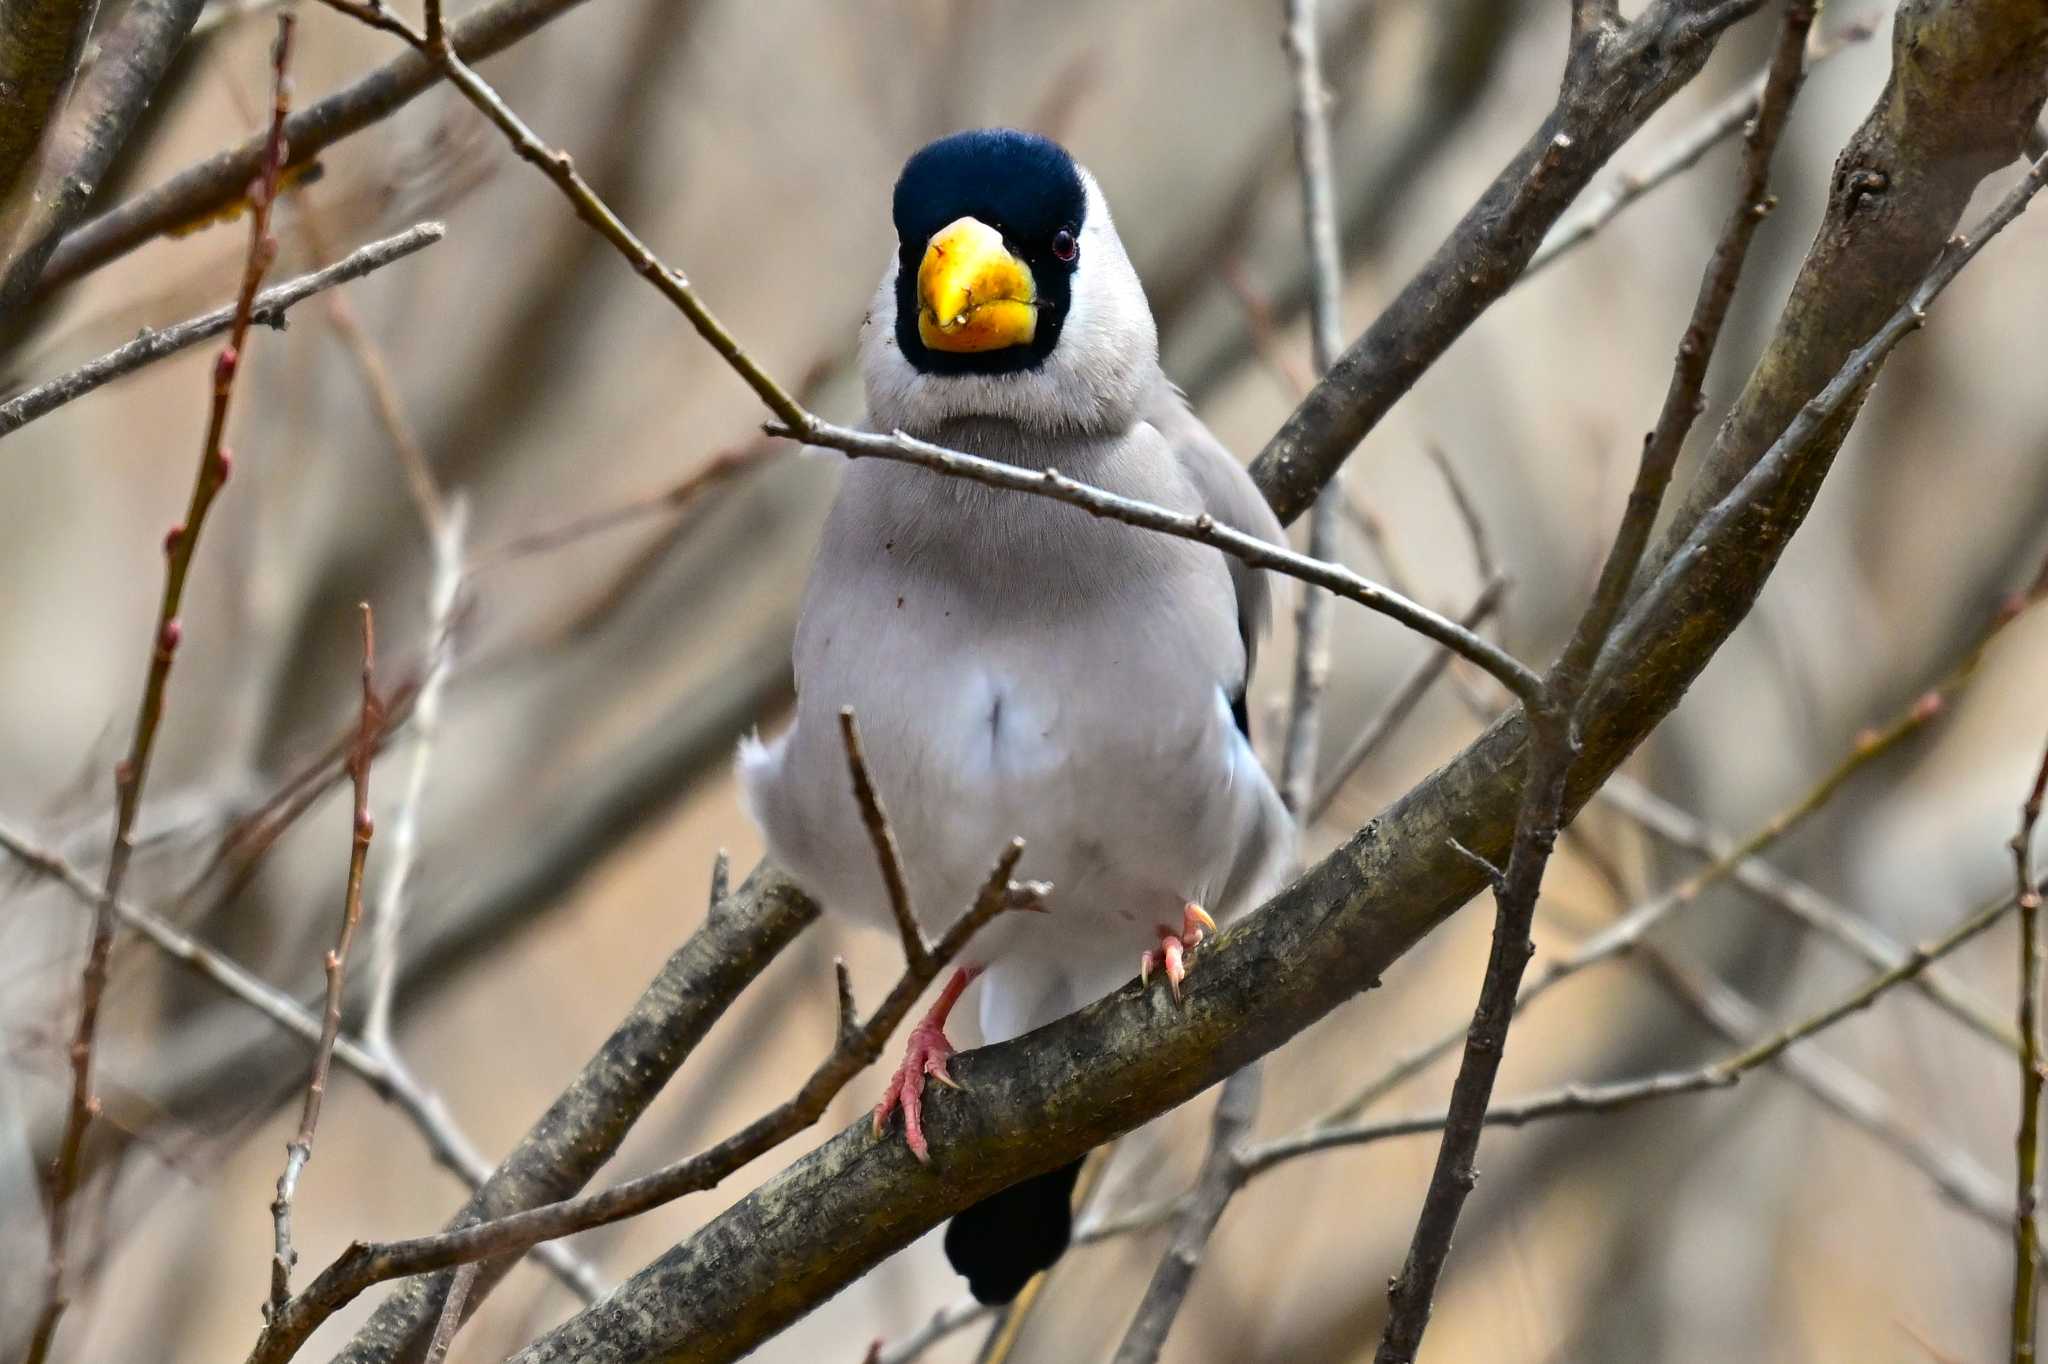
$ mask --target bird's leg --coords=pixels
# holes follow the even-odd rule
[[[983,971],[981,965],[957,968],[924,1018],[910,1032],[903,1060],[891,1078],[873,1114],[873,1132],[879,1137],[893,1111],[899,1106],[903,1109],[906,1144],[919,1162],[929,1164],[929,1151],[921,1120],[922,1097],[927,1076],[951,1088],[959,1088],[948,1072],[948,1061],[955,1051],[944,1030],[952,1008],[968,985]]]
[[[1158,925],[1159,946],[1142,954],[1140,965],[1141,983],[1148,985],[1154,968],[1162,968],[1177,1003],[1181,998],[1181,984],[1187,972],[1186,955],[1218,927],[1213,918],[1198,905],[1190,901],[1184,907],[1182,924],[1178,931],[1167,925]]]

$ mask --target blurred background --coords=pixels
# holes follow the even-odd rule
[[[574,1074],[701,915],[715,850],[744,872],[760,853],[728,774],[738,736],[780,722],[795,601],[837,462],[756,441],[760,408],[714,354],[452,93],[439,89],[323,156],[325,175],[279,204],[280,279],[428,216],[446,219],[446,241],[255,336],[231,434],[237,464],[199,553],[130,895],[310,1004],[342,897],[349,795],[331,782],[271,845],[248,822],[349,729],[358,699],[357,601],[376,607],[385,687],[417,684],[430,648],[432,555],[403,470],[407,442],[469,511],[467,568],[409,900],[398,1045],[492,1162]],[[1159,314],[1167,365],[1222,437],[1248,458],[1285,416],[1310,372],[1279,0],[603,0],[585,5],[481,68],[775,372],[839,421],[861,416],[850,344],[893,241],[887,196],[903,157],[937,133],[1000,122],[1056,134],[1099,176]],[[2000,1048],[1904,990],[1803,1049],[1822,1081],[1766,1069],[1731,1091],[1490,1133],[1424,1356],[1431,1361],[1981,1360],[2004,1341],[2009,1245],[2016,1065]],[[2048,391],[2039,380],[2048,215],[2032,214],[1995,243],[1888,368],[1814,514],[1750,620],[1627,772],[1715,829],[1742,834],[1785,807],[1950,670],[2048,550]],[[1513,291],[1384,421],[1349,465],[1343,557],[1446,611],[1464,611],[1485,579],[1441,453],[1511,588],[1491,628],[1522,658],[1547,658],[1591,586],[1733,185],[1728,144]],[[64,409],[0,444],[0,822],[99,879],[157,598],[163,531],[181,512],[202,439],[212,347],[200,347]],[[106,1109],[77,1233],[85,1276],[59,1348],[70,1359],[220,1360],[247,1351],[267,1284],[271,1201],[307,1051],[131,935],[122,937],[98,1062]],[[1567,7],[1512,0],[1328,0],[1324,8],[1352,335],[1400,286],[1548,109],[1562,65]],[[1917,942],[2012,884],[2007,840],[2047,728],[2048,618],[2025,615],[1935,720],[1850,782],[1771,857],[1888,938]],[[1233,1204],[1165,1354],[1170,1361],[1366,1360],[1437,1146],[1418,1137],[1294,1161]],[[32,1316],[45,1252],[33,1164],[60,1122],[86,909],[62,887],[0,857],[0,1320]],[[832,1042],[834,954],[873,1000],[896,975],[895,943],[827,919],[782,957],[691,1059],[600,1181],[636,1174],[714,1141],[789,1094]],[[1491,913],[1462,916],[1267,1065],[1261,1135],[1289,1133],[1469,1015]],[[1814,71],[1778,157],[1767,221],[1711,381],[1707,431],[1745,376],[1819,215],[1833,155],[1885,81],[1887,6],[1829,5],[1822,35],[1877,24]],[[403,1118],[338,1069],[296,1209],[301,1283],[349,1242],[431,1231],[465,1195]],[[1627,959],[1581,974],[1518,1023],[1499,1094],[1697,1065],[1731,1045]],[[9,391],[231,296],[246,239],[239,225],[152,243],[60,296],[0,360]],[[1804,1017],[1870,969],[1725,884],[1655,934],[1658,949],[1751,1005],[1750,1028]],[[100,202],[111,203],[248,134],[266,106],[270,22],[227,12],[188,48]],[[1697,865],[1619,810],[1591,806],[1546,885],[1536,969]],[[764,1360],[855,1360],[963,1296],[931,1235],[763,1348]],[[1157,1229],[1078,1249],[1056,1270],[1013,1359],[1104,1358],[1165,1244]],[[1455,669],[1377,750],[1311,833],[1311,853],[1333,845],[1475,733],[1501,697]],[[1377,715],[1425,650],[1386,620],[1339,605],[1326,760]],[[614,1283],[816,1143],[806,1135],[716,1189],[570,1243]],[[1083,1223],[1173,1195],[1194,1171],[1208,1098],[1122,1143]],[[1763,66],[1772,21],[1744,24],[1597,183],[1643,168]],[[577,1306],[529,1262],[489,1299],[453,1357],[497,1360]],[[293,76],[303,105],[395,54],[393,40],[307,4]],[[2016,970],[2009,922],[1952,961],[1951,980],[2004,1018]],[[735,451],[744,467],[679,510],[649,498]],[[1440,1107],[1449,1061],[1399,1084],[1375,1113]],[[372,802],[388,830],[410,766],[402,735],[376,769]],[[1268,752],[1291,653],[1284,621],[1262,679]],[[328,1358],[374,1305],[376,1292],[326,1325],[300,1358]],[[872,1103],[879,1069],[839,1096],[831,1128]],[[523,538],[630,505],[604,532]],[[980,1322],[922,1356],[974,1359]],[[369,860],[372,905],[394,849],[381,835]]]

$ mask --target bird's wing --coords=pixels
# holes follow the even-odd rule
[[[1162,376],[1149,395],[1143,417],[1167,439],[1209,514],[1222,524],[1280,545],[1286,544],[1282,525],[1242,464],[1192,412],[1183,394]],[[1270,622],[1273,592],[1272,575],[1233,558],[1228,562],[1237,599],[1238,621],[1245,652],[1247,683],[1255,663],[1259,642]],[[1242,695],[1232,698],[1241,727],[1245,726]]]

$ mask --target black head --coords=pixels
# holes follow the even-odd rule
[[[902,354],[919,370],[930,373],[1002,373],[1035,368],[1055,347],[1069,307],[1086,209],[1086,193],[1078,165],[1060,145],[1037,134],[1005,129],[984,129],[955,134],[932,142],[909,159],[894,189],[893,216],[899,240],[896,331]],[[1000,232],[1007,249],[1030,269],[1036,289],[1037,325],[1031,342],[1000,349],[960,352],[927,347],[919,333],[917,283],[921,260],[933,235],[962,216],[972,216]]]

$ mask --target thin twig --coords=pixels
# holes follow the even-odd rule
[[[123,898],[114,905],[118,920],[178,965],[311,1046],[317,1046],[323,1029],[321,1019],[238,963],[191,937],[163,916]],[[374,1053],[358,1037],[338,1036],[332,1058],[365,1082],[381,1101],[391,1104],[420,1132],[434,1160],[475,1190],[493,1170],[448,1113],[444,1104],[403,1067]],[[97,905],[99,890],[86,874],[57,854],[0,824],[0,848],[26,869],[56,882],[86,909]],[[533,1252],[569,1290],[588,1302],[602,1295],[605,1287],[600,1276],[565,1245],[549,1241]]]
[[[360,605],[363,645],[361,719],[356,751],[350,760],[354,794],[351,846],[341,920],[333,948],[325,955],[326,1000],[321,1033],[315,1051],[297,1132],[287,1145],[287,1162],[277,1182],[272,1210],[275,1246],[271,1267],[271,1286],[266,1311],[273,1314],[290,1300],[290,1274],[297,1258],[291,1236],[292,1202],[299,1178],[310,1159],[335,1044],[340,1033],[346,966],[360,918],[364,870],[374,827],[369,801],[369,782],[380,706],[374,686],[375,647],[374,620],[369,604]]]
[[[467,504],[459,497],[452,501],[423,504],[435,508],[440,518],[433,525],[433,573],[430,591],[427,662],[412,717],[414,747],[405,790],[393,821],[392,848],[376,906],[370,950],[371,990],[363,1027],[365,1042],[374,1050],[388,1054],[393,1051],[392,1015],[398,974],[398,949],[406,908],[406,892],[418,850],[420,817],[439,724],[441,699],[453,666],[454,614],[464,576],[463,547],[467,521]]]
[[[111,381],[227,331],[234,325],[239,304],[232,302],[213,311],[158,330],[144,329],[134,340],[67,373],[26,390],[0,404],[0,436],[5,436]],[[286,314],[296,304],[313,295],[360,278],[443,239],[445,226],[429,220],[396,235],[368,244],[331,265],[262,291],[251,306],[250,322],[282,330],[286,325]]]
[[[1336,761],[1306,813],[1310,822],[1320,819],[1337,796],[1389,736],[1403,723],[1456,655],[1447,648],[1435,647],[1407,676]],[[1495,613],[1506,593],[1507,579],[1497,574],[1489,579],[1468,609],[1459,618],[1459,624],[1476,632]]]
[[[1633,203],[1699,162],[1709,150],[1747,126],[1755,116],[1768,78],[1768,71],[1759,73],[1743,90],[1728,98],[1654,154],[1643,170],[1619,174],[1609,187],[1589,197],[1588,209],[1572,221],[1559,225],[1545,240],[1522,273],[1524,281],[1594,235]],[[1809,49],[1806,63],[1809,70],[1875,33],[1876,21],[1868,17],[1855,19],[1828,37],[1816,37]]]
[[[424,1364],[442,1364],[462,1323],[464,1311],[470,1292],[475,1284],[481,1268],[480,1263],[472,1262],[461,1267],[455,1274],[424,1358]]]
[[[802,432],[786,425],[770,426],[770,432],[853,455],[910,464],[995,487],[1063,501],[1092,515],[1212,546],[1250,565],[1286,574],[1377,611],[1472,661],[1525,701],[1540,690],[1541,676],[1506,651],[1434,611],[1365,578],[1342,565],[1314,559],[1217,522],[1209,515],[1185,515],[1068,478],[1056,469],[1030,470],[938,446],[898,432],[886,436],[815,420]]]
[[[1574,1083],[1489,1108],[1485,1125],[1510,1127],[1558,1116],[1611,1112],[1643,1102],[1732,1086],[1744,1075],[1780,1059],[1793,1046],[1874,1005],[1885,993],[1906,982],[1992,926],[2014,903],[2009,897],[1976,909],[1940,938],[1912,949],[1904,962],[1872,977],[1831,1006],[1701,1067],[1605,1084]],[[1329,1125],[1315,1124],[1297,1133],[1255,1146],[1243,1154],[1248,1178],[1300,1156],[1441,1129],[1449,1118],[1446,1112],[1390,1120]]]
[[[1312,359],[1319,379],[1343,349],[1341,310],[1342,268],[1338,242],[1328,111],[1330,97],[1321,63],[1315,0],[1287,0],[1283,44],[1292,74],[1295,143],[1310,288]],[[1333,600],[1313,586],[1302,589],[1297,607],[1295,665],[1279,785],[1282,801],[1300,821],[1311,804],[1321,735],[1322,703],[1330,672]],[[1316,560],[1335,561],[1338,524],[1344,497],[1341,470],[1334,474],[1310,511],[1306,553]],[[1169,1323],[1175,1309],[1168,1307],[1164,1316]]]
[[[150,663],[129,752],[115,770],[117,803],[111,856],[95,912],[93,934],[82,975],[79,1015],[70,1048],[72,1083],[69,1107],[48,1184],[49,1259],[44,1301],[26,1358],[29,1364],[41,1364],[47,1357],[66,1304],[64,1278],[70,1205],[78,1177],[86,1130],[99,1109],[92,1082],[93,1051],[116,927],[116,909],[133,851],[133,830],[163,714],[167,683],[182,635],[179,612],[187,577],[207,512],[229,476],[231,463],[223,435],[256,295],[276,245],[269,233],[270,202],[283,160],[292,16],[282,15],[272,56],[274,96],[264,173],[250,191],[258,199],[230,338],[213,367],[207,430],[185,519],[165,536],[166,574],[153,634]]]
[[[873,1354],[874,1364],[913,1364],[934,1344],[992,1313],[995,1309],[968,1296],[942,1308],[923,1324],[894,1343],[885,1345]]]
[[[1830,939],[1872,967],[1884,969],[1903,961],[1911,950],[1856,913],[1760,858],[1748,857],[1735,862],[1726,875],[1759,901]],[[1728,856],[1735,848],[1735,841],[1625,776],[1615,776],[1594,797],[1655,836],[1712,862]],[[2013,1055],[2020,1053],[2019,1035],[1969,986],[1932,968],[1915,977],[1911,983],[1918,992],[1957,1021]]]
[[[1550,962],[1539,976],[1523,989],[1516,1006],[1518,1011],[1566,979],[1594,965],[1635,950],[1655,926],[1698,901],[1708,891],[1786,837],[1827,804],[1859,773],[1949,712],[1955,700],[1976,675],[1993,642],[2015,619],[2048,596],[2048,579],[2002,605],[1954,669],[1934,687],[1911,702],[1886,724],[1859,734],[1848,752],[1794,801],[1675,886],[1637,906],[1567,954]],[[1454,1048],[1464,1032],[1454,1027],[1403,1057],[1325,1114],[1324,1123],[1347,1122]]]
[[[283,1364],[333,1312],[375,1283],[524,1250],[545,1241],[615,1222],[716,1185],[733,1171],[816,1122],[845,1083],[878,1058],[888,1038],[938,973],[953,961],[979,929],[1003,911],[1039,907],[1050,887],[1010,880],[1024,847],[1020,839],[1006,847],[972,905],[955,920],[920,962],[909,963],[889,994],[859,1030],[843,1035],[793,1096],[710,1149],[600,1191],[409,1240],[352,1245],[270,1320],[249,1357],[250,1364]]]
[[[263,169],[265,141],[260,137],[217,152],[72,230],[60,242],[36,284],[36,298],[158,237],[242,212],[249,184]],[[311,164],[322,150],[387,118],[437,82],[436,67],[409,53],[384,64],[349,85],[299,111],[287,124],[290,172]],[[461,17],[451,35],[453,46],[468,60],[481,60],[515,44],[587,0],[491,0]]]
[[[871,841],[907,963],[919,967],[928,956],[930,950],[917,923],[911,903],[906,872],[897,841],[868,769],[852,707],[845,707],[839,711],[839,724],[853,791],[865,827]]]
[[[1484,583],[1500,576],[1489,533],[1475,499],[1447,453],[1438,443],[1431,441],[1424,444],[1425,454],[1439,472],[1465,530],[1472,550],[1477,578]]]
[[[612,507],[575,516],[557,524],[521,534],[476,555],[468,573],[476,575],[515,559],[543,554],[651,515],[677,513],[685,510],[717,486],[779,453],[785,447],[757,438],[748,444],[718,453],[683,478],[663,488],[627,500]]]
[[[2033,834],[2048,790],[2048,749],[2043,756],[2020,814],[2019,826],[2008,845],[2014,861],[2016,897],[2020,921],[2017,1024],[2020,1038],[2021,1113],[2016,1142],[2017,1189],[2013,1215],[2015,1258],[2010,1340],[2012,1364],[2031,1364],[2036,1356],[2036,1316],[2042,1253],[2036,1217],[2039,1186],[2039,1127],[2043,1080],[2043,1052],[2038,1014],[2042,975],[2039,917],[2041,898],[2031,871]]]

